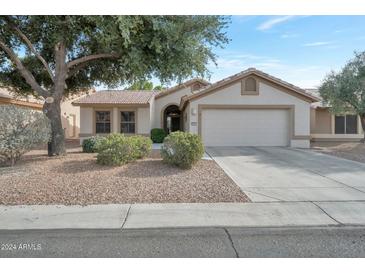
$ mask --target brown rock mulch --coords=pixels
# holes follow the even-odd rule
[[[360,142],[314,142],[310,145],[315,151],[346,159],[360,162],[365,163],[365,144]]]
[[[43,151],[35,151],[25,156],[14,168],[0,168],[0,205],[17,205],[54,204],[77,205],[120,203],[199,203],[228,202],[248,202],[248,198],[214,161],[202,160],[190,170],[184,170],[164,164],[156,151],[148,158],[119,167],[107,167],[96,164],[95,154],[83,154],[76,148],[69,152],[68,156],[62,157],[48,158]]]

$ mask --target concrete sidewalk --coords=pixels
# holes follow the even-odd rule
[[[191,227],[276,227],[299,226],[325,226],[348,225],[365,225],[365,202],[286,202],[252,203],[176,204],[134,204],[110,205],[72,206],[43,205],[27,206],[0,206],[0,230],[47,229],[119,229]]]

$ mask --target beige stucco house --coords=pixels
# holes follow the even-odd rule
[[[80,93],[64,100],[61,104],[61,113],[62,123],[65,133],[65,137],[68,139],[75,139],[79,138],[80,128],[80,107],[72,105],[72,101],[77,99],[85,95],[85,93]],[[42,111],[43,107],[44,100],[36,98],[32,96],[16,96],[15,94],[4,88],[0,88],[0,105],[9,104],[15,105],[17,106],[30,108],[38,111]],[[95,92],[95,90],[91,90],[87,92],[90,94]]]
[[[320,115],[313,115],[318,110],[312,106],[319,102],[320,98],[307,91],[258,70],[251,68],[212,84],[200,79],[194,79],[161,92],[149,91],[100,91],[76,100],[71,104],[80,107],[80,141],[90,136],[108,134],[114,132],[120,132],[126,134],[134,134],[149,135],[152,128],[163,128],[167,131],[181,130],[199,134],[206,146],[276,146],[309,147],[312,136],[311,130],[317,119],[321,119]]]

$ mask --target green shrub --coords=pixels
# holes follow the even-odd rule
[[[0,105],[0,166],[13,166],[20,158],[24,154],[32,149],[37,148],[38,146],[46,144],[50,140],[51,132],[51,127],[50,122],[46,116],[41,112],[35,111],[28,108],[20,107],[13,105]]]
[[[97,150],[97,163],[104,165],[122,165],[136,160],[147,156],[150,152],[152,148],[152,141],[148,137],[140,136],[133,136],[127,137],[122,134],[111,134],[106,137],[98,141]]]
[[[93,137],[86,139],[83,140],[82,145],[82,149],[84,153],[93,153],[97,152],[97,148],[98,144],[103,138],[104,137],[97,136],[93,136]]]
[[[104,165],[121,165],[133,161],[132,154],[132,150],[133,148],[131,144],[124,135],[120,134],[111,134],[99,141],[98,146],[97,163]]]
[[[191,133],[178,131],[172,133],[166,137],[163,143],[161,150],[161,155],[164,162],[178,166],[182,168],[190,168],[201,159],[204,153],[204,148],[200,136]]]
[[[130,142],[133,147],[133,158],[140,159],[145,157],[149,155],[152,149],[152,142],[150,138],[143,136],[138,135],[134,135],[134,136],[127,137],[129,142]]]
[[[155,128],[151,130],[151,138],[154,143],[161,143],[165,140],[164,139],[167,135],[164,129],[160,128]]]

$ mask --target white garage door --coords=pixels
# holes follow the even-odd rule
[[[289,111],[282,109],[239,109],[235,110],[231,109],[208,109],[202,111],[202,135],[203,141],[206,146],[285,146],[289,145]]]

